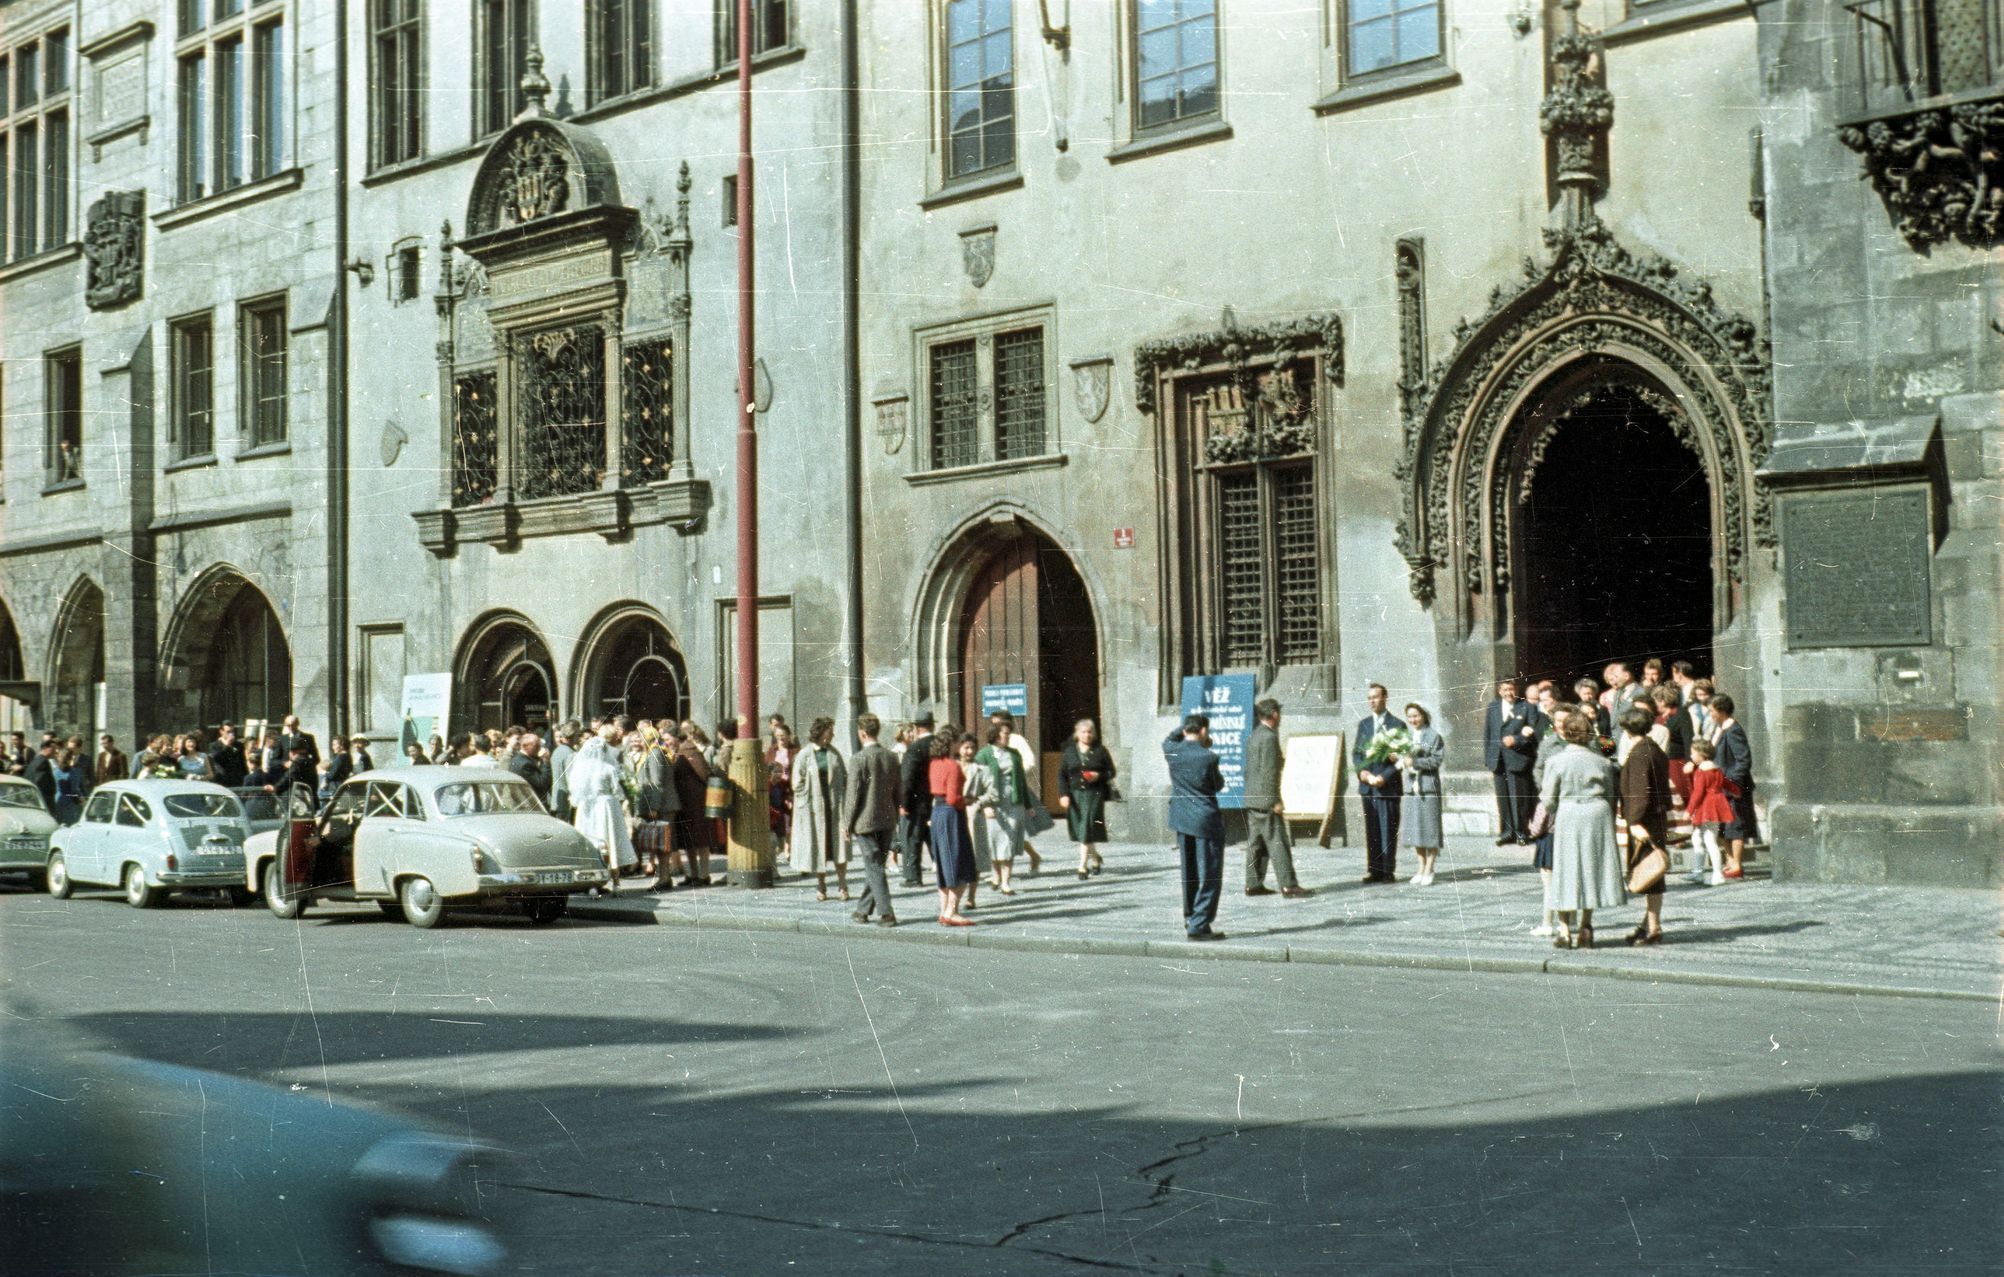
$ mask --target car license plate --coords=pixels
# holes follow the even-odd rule
[[[575,882],[575,871],[540,871],[533,876],[536,883],[543,884],[558,884]]]
[[[35,837],[12,837],[7,840],[6,845],[9,850],[24,851],[42,850],[46,845],[46,840]]]

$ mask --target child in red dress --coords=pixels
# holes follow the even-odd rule
[[[1709,886],[1725,884],[1719,835],[1720,827],[1734,820],[1728,797],[1737,794],[1738,789],[1717,766],[1714,760],[1716,749],[1712,743],[1701,739],[1692,742],[1690,748],[1691,760],[1684,765],[1690,781],[1690,791],[1686,809],[1694,831],[1695,853],[1692,881],[1698,881],[1708,862],[1710,866]]]

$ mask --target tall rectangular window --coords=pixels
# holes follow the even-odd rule
[[[286,132],[284,125],[284,48],[282,23],[272,22],[255,27],[253,35],[253,70],[254,80],[251,133],[252,178],[259,179],[270,176],[284,168]]]
[[[71,39],[67,26],[23,35],[0,47],[0,261],[21,259],[71,241],[72,180]]]
[[[17,127],[13,134],[13,147],[15,158],[13,256],[17,258],[29,256],[39,250],[39,191],[37,177],[39,169],[39,133],[34,124]]]
[[[284,165],[283,87],[285,72],[282,31],[284,0],[216,0],[206,15],[198,2],[191,13],[184,9],[182,34],[176,45],[178,129],[177,198],[184,203],[233,189],[280,171]]]
[[[527,52],[535,41],[534,18],[531,0],[478,0],[475,9],[475,46],[478,56],[474,71],[476,135],[483,137],[502,131],[511,123],[522,106],[521,83],[527,69]]]
[[[67,114],[60,112],[51,112],[44,118],[47,134],[44,141],[41,183],[44,196],[41,242],[45,248],[54,247],[65,241],[69,218],[70,186],[69,161],[69,130]]]
[[[1153,129],[1215,114],[1219,109],[1216,0],[1135,0],[1133,9],[1136,129]]]
[[[213,326],[208,315],[177,321],[170,328],[170,358],[171,392],[170,439],[172,459],[178,461],[214,453],[213,390]]]
[[[1439,0],[1344,0],[1344,74],[1349,78],[1441,56],[1441,14]]]
[[[952,179],[1012,166],[1015,161],[1013,103],[1013,34],[1009,0],[949,0],[945,7],[945,111],[947,178]]]
[[[938,344],[930,350],[930,387],[929,408],[930,464],[936,469],[975,464],[979,459],[978,379],[975,343],[972,339]]]
[[[636,91],[654,84],[652,41],[653,10],[651,0],[588,0],[591,61],[587,80],[588,100],[593,103]]]
[[[419,0],[369,0],[371,38],[370,55],[371,166],[380,167],[413,159],[422,153],[422,13]]]
[[[239,376],[240,414],[246,447],[255,448],[282,443],[287,436],[287,309],[283,298],[245,305],[240,312],[239,339],[240,361]]]
[[[752,0],[753,56],[786,47],[789,42],[789,23],[788,0]],[[716,64],[720,67],[735,64],[738,52],[737,11],[736,0],[718,0]]]
[[[1043,359],[1044,333],[1040,327],[1000,333],[994,339],[996,427],[995,455],[1000,460],[1018,459],[1044,453],[1046,394]]]
[[[1861,114],[1899,111],[1923,99],[1981,89],[2004,82],[2004,0],[1857,0],[1844,6],[1851,11],[1857,62],[1853,104]]]
[[[82,357],[80,349],[72,348],[44,356],[45,473],[49,486],[83,481],[83,459]]]

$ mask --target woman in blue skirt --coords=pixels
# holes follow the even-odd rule
[[[927,775],[933,803],[929,828],[931,852],[934,860],[941,903],[939,921],[942,926],[971,926],[975,923],[960,913],[960,901],[965,890],[975,881],[977,870],[965,812],[964,780],[961,764],[955,756],[959,740],[958,729],[944,724],[930,739],[931,758]]]

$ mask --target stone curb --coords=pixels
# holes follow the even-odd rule
[[[1556,958],[1508,958],[1241,944],[1228,941],[1221,944],[1016,935],[980,929],[938,930],[913,921],[893,929],[756,915],[733,918],[710,912],[693,916],[659,912],[642,906],[574,900],[568,913],[571,918],[631,921],[636,913],[646,913],[654,924],[698,931],[775,932],[1011,951],[1244,962],[1263,962],[1532,975],[1553,975],[1848,996],[1892,997],[1991,1002],[1998,995],[1975,991],[1658,968],[1629,967]]]

